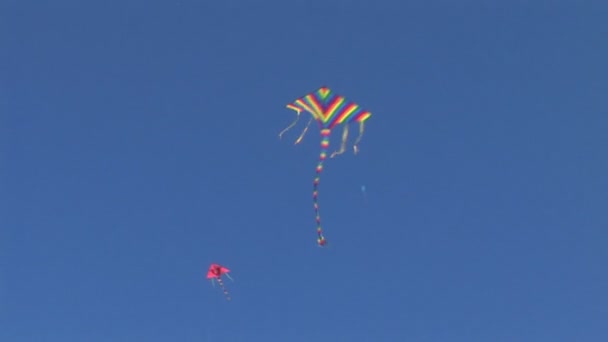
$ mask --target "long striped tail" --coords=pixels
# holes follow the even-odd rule
[[[223,291],[225,296],[226,296],[227,300],[231,300],[230,296],[227,291],[221,278],[222,277],[218,277],[216,278],[222,290]]]
[[[318,237],[317,241],[319,246],[324,246],[326,243],[326,241],[322,231],[320,214],[318,200],[318,189],[320,181],[320,176],[322,172],[323,168],[323,164],[327,156],[327,152],[329,145],[329,141],[331,130],[329,129],[322,129],[321,132],[322,139],[321,142],[321,151],[319,156],[319,160],[316,169],[316,175],[314,179],[313,186],[313,205],[315,212],[315,216],[317,227],[317,231]]]

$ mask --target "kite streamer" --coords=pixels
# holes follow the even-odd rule
[[[319,246],[324,246],[326,242],[321,225],[320,213],[318,199],[318,189],[320,181],[320,177],[328,151],[329,147],[330,136],[333,128],[338,125],[344,124],[340,148],[331,154],[330,159],[345,152],[348,138],[349,128],[348,124],[354,121],[359,123],[359,135],[354,143],[353,148],[355,155],[359,152],[358,144],[360,143],[364,130],[364,124],[371,116],[370,112],[362,109],[359,105],[346,99],[345,97],[336,94],[326,87],[322,87],[315,91],[297,99],[293,103],[287,104],[287,108],[294,110],[297,115],[295,121],[279,133],[280,139],[284,133],[295,126],[298,121],[300,116],[303,111],[308,112],[312,116],[303,131],[295,142],[296,145],[301,142],[311,123],[314,119],[318,122],[321,133],[321,149],[318,163],[316,169],[316,175],[313,182],[313,205],[315,213],[315,218],[317,226],[317,241]]]

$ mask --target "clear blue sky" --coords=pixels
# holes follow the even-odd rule
[[[608,6],[598,1],[494,1],[375,1],[261,1],[29,1],[3,0],[0,5],[0,340],[9,342],[68,341],[277,341],[555,342],[608,340],[608,207]],[[311,193],[319,146],[319,131],[312,128],[301,145],[293,146],[302,125],[279,140],[277,134],[295,118],[284,104],[324,84],[373,111],[357,157],[350,152],[328,161],[320,185],[320,200],[328,248],[317,248]],[[211,261],[230,267],[234,281],[225,282],[234,299],[230,302],[203,277]],[[339,130],[331,140],[337,148]],[[367,203],[360,191],[367,188]]]

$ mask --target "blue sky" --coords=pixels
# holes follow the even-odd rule
[[[314,1],[37,1],[4,0],[0,5],[0,321],[0,340],[15,342],[46,341],[418,341],[423,342],[468,341],[607,341],[608,233],[608,134],[608,44],[608,6],[597,1],[546,2],[416,1],[412,2]],[[313,128],[300,145],[293,146],[304,122],[279,141],[277,134],[295,118],[285,104],[324,84],[373,112],[357,156],[347,153],[326,163],[320,186],[320,202],[328,248],[317,248],[311,192],[320,138]],[[235,282],[226,282],[233,299],[230,303],[203,276],[212,261],[230,267]],[[336,148],[339,131],[331,137]]]

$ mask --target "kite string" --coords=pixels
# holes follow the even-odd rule
[[[331,133],[331,129],[322,129],[321,132],[322,139],[321,142],[321,149],[318,163],[316,169],[316,175],[313,182],[313,207],[315,211],[315,218],[317,226],[317,231],[318,237],[317,241],[320,247],[321,246],[325,245],[326,241],[322,231],[320,213],[318,201],[318,189],[320,181],[320,176],[322,172],[324,162],[327,156],[327,152],[329,145],[329,138]]]

